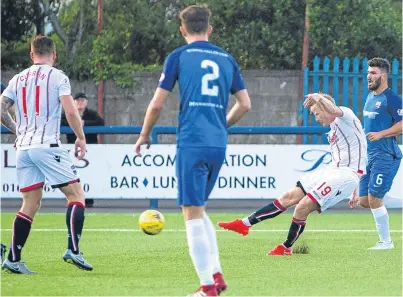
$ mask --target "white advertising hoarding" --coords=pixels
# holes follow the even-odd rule
[[[133,145],[117,145],[88,145],[86,157],[80,161],[72,157],[77,168],[87,197],[94,198],[175,199],[177,195],[177,184],[175,174],[175,145],[154,145],[148,150],[143,150],[143,156],[139,157],[135,154]],[[331,158],[327,145],[229,145],[227,151],[226,158],[215,187],[210,197],[212,199],[262,199],[275,198],[294,186],[302,174],[329,165]],[[2,144],[1,173],[2,198],[11,198],[20,197],[18,190],[15,166],[15,150],[12,145]],[[402,170],[401,166],[393,184],[390,194],[397,197],[402,197]],[[44,198],[63,198],[62,193],[45,184],[44,191]],[[65,145],[66,149],[73,150],[73,145]]]

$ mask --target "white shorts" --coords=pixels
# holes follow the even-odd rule
[[[21,192],[24,192],[44,186],[45,178],[53,188],[59,188],[75,182],[79,182],[77,171],[71,160],[69,153],[66,149],[59,147],[50,147],[46,148],[35,148],[27,150],[17,150],[16,157],[17,159],[16,164],[18,184]]]
[[[339,168],[327,167],[329,168],[320,169],[308,174],[304,175],[297,184],[303,190],[306,195],[319,205],[318,212],[321,212],[335,205],[342,200],[351,196],[359,183],[359,178],[357,174],[351,170],[346,168]]]

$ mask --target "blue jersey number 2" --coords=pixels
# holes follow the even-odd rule
[[[209,67],[211,67],[213,71],[213,73],[208,73],[204,75],[203,75],[202,79],[201,92],[202,95],[211,96],[218,96],[218,86],[213,86],[209,89],[209,81],[211,81],[215,80],[219,78],[219,66],[214,61],[208,60],[203,60],[201,63],[201,68],[206,69]]]

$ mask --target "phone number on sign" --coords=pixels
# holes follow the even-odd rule
[[[6,193],[13,192],[19,192],[19,187],[17,184],[11,183],[3,183],[2,186],[2,192]],[[46,184],[45,184],[43,188],[44,192],[54,192],[58,189],[52,189],[50,185]],[[90,188],[89,184],[85,183],[83,185],[83,189],[85,193],[89,192]]]

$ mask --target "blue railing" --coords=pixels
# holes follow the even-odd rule
[[[317,126],[318,127],[290,127],[272,126],[260,127],[244,126],[242,127],[233,127],[228,129],[228,134],[302,134],[325,135],[329,130],[329,128]],[[142,126],[88,126],[83,128],[85,133],[108,134],[140,134]],[[163,134],[176,134],[177,128],[173,126],[155,126],[152,130],[151,136],[154,144],[158,143],[158,135]],[[61,127],[61,133],[65,134],[68,133],[74,133],[70,127]],[[0,132],[6,134],[11,133],[8,129],[2,126]]]
[[[338,105],[350,107],[358,116],[362,121],[362,111],[368,94],[367,83],[367,58],[361,60],[357,58],[352,59],[346,58],[342,61],[342,69],[340,60],[337,56],[333,60],[333,66],[331,67],[331,61],[327,56],[322,60],[318,56],[313,59],[313,68],[305,67],[304,72],[304,96],[309,93],[320,91],[332,95]],[[391,64],[391,73],[388,75],[389,79],[389,86],[395,93],[400,94],[399,83],[402,79],[402,74],[399,70],[399,61],[395,58]],[[302,112],[303,126],[311,126],[315,127],[319,126],[313,116],[309,114],[309,110],[303,108],[300,104],[300,115]],[[323,136],[320,140],[319,135],[313,135],[311,140],[307,135],[303,135],[302,139],[304,144],[310,143],[315,144],[322,143],[326,143],[326,139]]]

